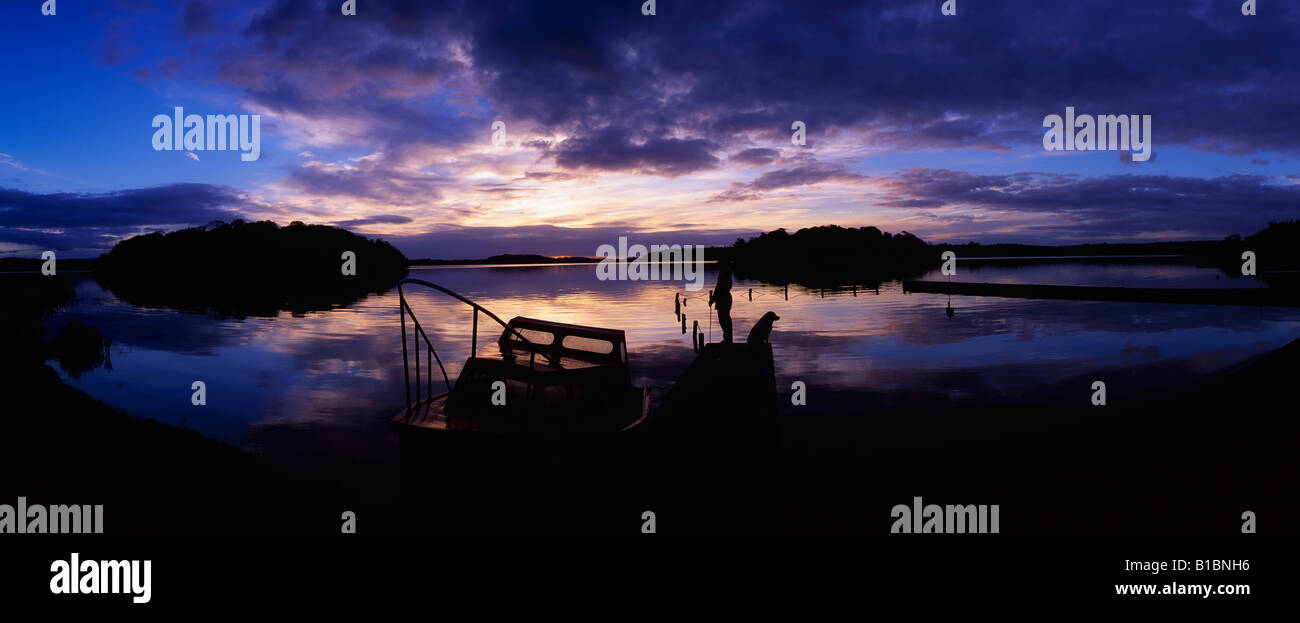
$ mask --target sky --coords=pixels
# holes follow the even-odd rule
[[[1,7],[0,256],[95,256],[130,235],[236,219],[332,224],[391,241],[410,257],[474,258],[507,252],[589,256],[624,235],[649,244],[723,244],[764,231],[833,224],[912,232],[931,242],[1040,243],[1214,239],[1257,231],[1272,221],[1300,219],[1300,2],[1259,0],[1253,17],[1236,0],[1084,1],[956,0],[957,15],[941,15],[942,0],[819,1],[815,2],[658,0],[651,16],[640,1],[356,1],[356,16],[342,15],[342,0],[57,1],[55,15],[42,15],[43,0],[6,0]],[[1152,158],[1140,163],[1123,151],[1046,151],[1044,119],[1069,107],[1081,114],[1151,115]],[[260,158],[244,162],[238,150],[155,150],[153,119],[177,108],[191,115],[260,115]],[[796,120],[806,127],[804,145],[791,142]]]

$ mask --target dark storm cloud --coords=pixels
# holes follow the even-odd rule
[[[231,220],[239,217],[238,208],[247,205],[238,192],[225,187],[202,184],[177,184],[152,188],[135,189],[103,194],[56,193],[52,194],[37,194],[15,189],[0,189],[0,242],[60,251],[95,253],[106,251],[117,239],[154,228],[170,228],[203,224],[216,220]]]
[[[882,178],[886,192],[876,204],[901,208],[976,208],[1028,214],[1047,212],[1053,214],[1052,222],[1024,227],[1026,235],[1041,240],[1103,239],[1128,234],[1175,231],[1194,237],[1220,238],[1229,233],[1252,233],[1272,222],[1300,217],[1300,185],[1273,183],[1269,177],[1239,174],[1207,179],[1156,175],[1124,175],[1097,177],[1027,173],[983,175],[948,170],[919,168],[903,171],[891,178]],[[943,211],[934,213],[941,216],[951,216]]]

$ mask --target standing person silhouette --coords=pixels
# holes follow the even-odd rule
[[[730,261],[723,260],[718,263],[719,269],[717,286],[710,295],[709,304],[717,308],[719,323],[723,333],[722,343],[732,343],[732,325],[730,313],[732,305],[731,289],[732,285]]]

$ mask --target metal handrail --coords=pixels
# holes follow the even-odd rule
[[[474,311],[471,342],[470,359],[475,359],[477,352],[478,313],[482,312],[527,344],[537,346],[490,311],[477,303],[449,289],[427,281],[407,278],[398,282],[397,287],[399,294],[399,313],[401,321],[404,373],[407,406],[407,410],[421,401],[420,386],[419,338],[423,338],[427,350],[426,358],[436,358],[449,393],[452,389],[452,385],[441,360],[426,333],[405,298],[403,286],[409,284],[425,286],[446,294],[470,306]],[[415,403],[411,401],[410,358],[406,337],[406,315],[411,317],[415,330],[413,334],[416,374],[416,384]],[[427,394],[432,399],[432,359],[426,365],[429,371],[426,376]],[[537,350],[530,349],[530,365],[533,363]],[[554,365],[554,359],[549,353],[542,351],[543,355]]]

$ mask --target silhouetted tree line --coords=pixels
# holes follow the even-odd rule
[[[792,234],[781,228],[747,240],[738,239],[733,246],[706,253],[706,258],[731,259],[735,275],[746,278],[757,278],[776,283],[796,283],[813,287],[826,287],[849,284],[876,285],[887,280],[918,276],[940,265],[939,253],[919,237],[905,231],[893,234],[874,227],[846,228],[832,225],[801,229]]]
[[[1241,276],[1242,255],[1246,250],[1255,253],[1258,276],[1271,286],[1295,286],[1300,285],[1296,272],[1277,272],[1300,270],[1300,219],[1278,222],[1271,222],[1267,228],[1244,238],[1234,235],[1228,236],[1212,254],[1207,254],[1198,258],[1198,263],[1216,266],[1231,276]]]
[[[874,227],[847,228],[836,226],[822,226],[803,229],[791,234],[782,228],[747,240],[739,239],[730,247],[710,247],[706,252],[707,259],[732,260],[737,276],[762,279],[773,283],[796,283],[812,287],[829,287],[853,284],[872,286],[886,280],[916,277],[940,266],[942,252],[951,250],[959,257],[1026,257],[1158,255],[1178,256],[1167,261],[1221,269],[1227,276],[1241,276],[1242,253],[1248,250],[1256,253],[1256,267],[1261,279],[1273,286],[1300,285],[1297,273],[1280,271],[1300,271],[1300,221],[1271,222],[1267,228],[1249,236],[1231,235],[1220,241],[1177,241],[1142,243],[1106,243],[1052,246],[1017,244],[944,243],[930,244],[905,230],[894,235]],[[1135,258],[1146,263],[1152,259]]]
[[[1055,245],[1051,246],[1001,243],[997,244],[982,244],[978,242],[969,242],[964,244],[940,243],[932,245],[940,253],[951,249],[959,258],[966,257],[1059,257],[1064,256],[1085,257],[1089,256],[1158,255],[1175,255],[1193,257],[1203,254],[1216,252],[1222,248],[1222,241],[1170,241],[1143,243],[1095,243],[1071,245]]]
[[[235,316],[273,316],[280,310],[303,313],[351,303],[369,294],[387,290],[407,274],[407,258],[387,242],[369,239],[339,228],[295,222],[283,228],[270,221],[252,222],[237,220],[227,223],[217,221],[201,227],[136,236],[119,243],[94,263],[93,271],[97,279],[124,300],[137,305],[175,308],[188,311]],[[355,252],[355,275],[343,274],[345,251]]]
[[[939,251],[952,250],[960,257],[1097,256],[1147,255],[1181,255],[1179,262],[1191,261],[1201,266],[1221,268],[1231,275],[1240,276],[1241,254],[1248,250],[1255,252],[1259,271],[1288,270],[1300,268],[1300,256],[1290,250],[1300,248],[1300,221],[1270,222],[1267,228],[1244,238],[1238,234],[1226,236],[1223,240],[1175,241],[1140,243],[1105,243],[1046,246],[1018,244],[981,244],[975,241],[960,245],[943,243],[934,245]]]

